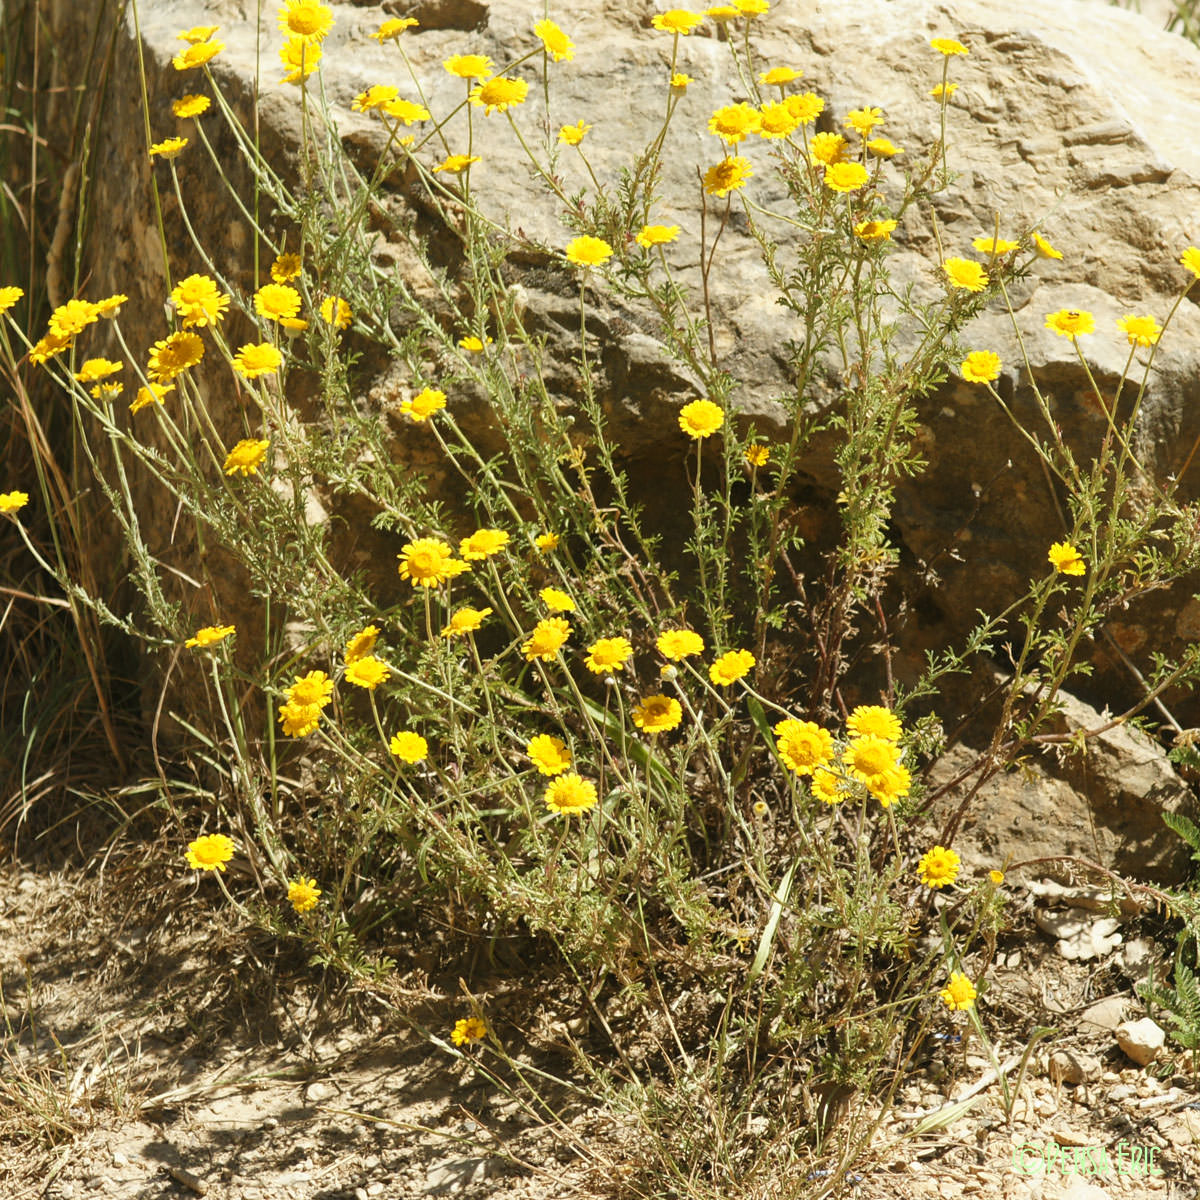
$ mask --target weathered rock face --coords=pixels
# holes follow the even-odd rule
[[[837,129],[850,108],[881,105],[891,139],[915,156],[937,136],[938,105],[928,97],[942,70],[927,38],[952,34],[971,44],[948,115],[949,162],[957,183],[935,203],[944,253],[970,255],[970,239],[994,231],[1013,237],[1036,225],[1063,254],[1062,262],[1043,262],[1010,289],[1023,355],[1007,313],[990,311],[968,332],[968,346],[997,349],[1006,365],[1000,388],[1023,425],[1040,430],[1025,363],[1038,380],[1068,443],[1085,463],[1099,445],[1106,423],[1071,343],[1044,329],[1044,315],[1063,307],[1093,310],[1098,330],[1083,346],[1100,388],[1111,395],[1129,350],[1113,321],[1129,311],[1165,317],[1186,276],[1176,262],[1183,247],[1200,238],[1200,164],[1200,51],[1133,14],[1081,0],[945,6],[918,0],[791,1],[753,24],[753,40],[763,63],[804,68],[806,85],[827,100],[820,128]],[[903,582],[919,618],[906,629],[906,662],[961,638],[981,604],[999,609],[1045,569],[1045,548],[1065,535],[1060,503],[1021,435],[983,392],[952,379],[922,404],[920,442],[930,469],[900,488],[893,532],[904,550]],[[553,64],[550,114],[536,85],[515,119],[568,194],[591,185],[577,155],[553,144],[558,125],[588,120],[588,158],[599,180],[611,183],[662,127],[673,38],[649,27],[658,4],[577,0],[558,15],[578,46],[573,63]],[[440,68],[450,53],[481,53],[508,64],[536,47],[531,28],[544,12],[543,0],[421,0],[408,4],[334,4],[336,23],[325,45],[324,84],[344,140],[358,161],[369,163],[383,144],[378,125],[349,109],[353,96],[372,83],[391,83],[416,96],[396,49],[367,37],[386,16],[412,13],[423,23],[403,44],[436,115],[460,105],[464,86]],[[682,493],[685,455],[672,415],[697,389],[648,315],[600,297],[595,306],[603,408],[627,457],[637,496],[654,498],[669,529],[672,509],[660,497]],[[150,341],[163,335],[161,257],[152,221],[131,16],[121,30],[109,113],[93,161],[92,204],[105,228],[93,251],[90,292],[126,291]],[[775,298],[737,202],[709,283],[721,366],[742,381],[732,401],[768,437],[783,430],[786,356],[781,346],[799,329]],[[682,226],[667,258],[699,307],[699,190],[696,172],[720,156],[706,119],[715,108],[747,98],[712,25],[680,41],[676,68],[694,77],[671,126],[655,219]],[[138,7],[156,137],[173,129],[168,102],[190,83],[170,68],[178,31],[196,23],[218,23],[227,48],[212,66],[235,107],[248,122],[255,69],[254,6],[227,0],[141,0]],[[1181,305],[1155,362],[1142,405],[1137,448],[1159,480],[1180,472],[1200,434],[1200,313],[1193,299]],[[570,235],[548,190],[530,183],[528,162],[504,117],[477,114],[475,192],[486,212],[543,248],[561,249]],[[548,257],[524,256],[525,324],[550,338],[552,385],[573,394],[578,285]],[[250,288],[250,231],[198,153],[179,162],[197,232],[233,279]],[[1192,581],[1139,606],[1108,631],[1127,654],[1147,645],[1174,654],[1200,630]],[[299,134],[295,89],[277,86],[279,35],[270,4],[262,17],[263,79],[259,113],[266,150],[284,171]],[[918,298],[939,294],[938,249],[928,215],[913,208],[897,230],[891,264],[898,290],[911,281]],[[825,446],[817,445],[804,465],[812,542],[829,539],[839,481]],[[1120,708],[1136,695],[1136,684],[1109,641],[1096,642],[1087,696]],[[787,201],[764,144],[745,149],[756,168],[747,193],[762,208],[777,212]],[[83,6],[45,0],[66,61],[86,51]],[[155,512],[155,490],[141,482],[151,548],[169,555],[173,511]],[[223,372],[207,381],[218,427],[240,419]],[[420,287],[419,270],[395,240],[379,250]],[[1194,697],[1166,695],[1183,724],[1200,724]],[[1185,497],[1200,493],[1200,453],[1181,482]],[[459,115],[446,131],[452,149],[465,149],[465,118]],[[767,219],[786,262],[794,230]],[[236,152],[207,124],[223,162],[238,171]],[[201,269],[180,237],[176,271]],[[534,82],[541,55],[517,72]],[[168,197],[168,229],[179,231]],[[175,546],[180,563],[195,550]]]

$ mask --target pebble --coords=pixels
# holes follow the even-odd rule
[[[377,1181],[370,1184],[366,1189],[367,1196],[372,1197],[377,1196],[384,1192],[386,1186],[383,1182]]]
[[[1051,1079],[1077,1085],[1096,1078],[1100,1075],[1102,1068],[1100,1060],[1095,1056],[1072,1050],[1056,1050],[1051,1056],[1049,1063],[1049,1074]]]
[[[260,1128],[264,1131],[273,1131],[279,1127],[279,1120],[274,1117],[267,1117],[261,1124]]]
[[[1126,1021],[1116,1029],[1116,1040],[1122,1051],[1131,1059],[1143,1067],[1152,1063],[1165,1043],[1165,1033],[1151,1018],[1144,1018],[1138,1021]]]

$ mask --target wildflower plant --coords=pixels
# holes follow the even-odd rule
[[[549,17],[530,30],[525,54],[505,65],[465,48],[442,63],[461,100],[440,112],[419,80],[370,85],[351,107],[387,130],[377,163],[365,168],[348,157],[321,79],[340,9],[289,0],[278,9],[283,89],[303,119],[295,180],[270,163],[208,65],[223,48],[216,29],[181,32],[188,145],[148,141],[158,192],[173,196],[178,230],[159,204],[167,327],[149,332],[103,321],[105,300],[71,299],[35,342],[6,312],[6,355],[26,352],[73,397],[80,441],[122,526],[143,604],[136,622],[89,603],[150,646],[186,649],[208,708],[188,722],[215,749],[221,780],[204,827],[236,829],[253,869],[221,883],[248,914],[293,909],[270,927],[306,943],[320,962],[369,980],[389,972],[378,930],[435,913],[469,940],[524,935],[583,977],[616,979],[633,1011],[657,1010],[671,1032],[650,1071],[607,1076],[614,1097],[637,1097],[665,1156],[683,1098],[701,1075],[750,1116],[762,1078],[784,1058],[813,1064],[802,1083],[810,1116],[817,1083],[890,1097],[930,1023],[987,1003],[984,977],[1004,906],[995,882],[965,880],[952,841],[981,786],[1028,750],[1060,744],[1045,730],[1087,639],[1109,611],[1196,569],[1195,511],[1140,469],[1133,434],[1155,354],[1166,352],[1172,316],[1130,315],[1112,332],[1130,347],[1126,371],[1091,460],[1066,443],[1032,377],[1041,428],[1013,424],[1063,496],[1063,538],[1039,548],[1027,592],[903,679],[888,613],[901,554],[890,530],[899,485],[923,472],[917,405],[953,378],[1013,415],[998,350],[961,344],[968,323],[1054,250],[1038,231],[943,248],[920,293],[893,280],[888,255],[906,225],[934,226],[933,199],[950,187],[946,104],[969,46],[940,36],[939,136],[925,147],[891,142],[884,108],[865,102],[830,132],[813,128],[828,100],[797,88],[801,69],[758,61],[749,30],[769,13],[765,0],[655,14],[650,31],[669,57],[662,130],[619,174],[568,197],[547,159],[564,145],[585,164],[603,124],[549,125],[551,81],[585,51]],[[663,430],[687,465],[686,544],[670,546],[634,498],[602,400],[588,303],[600,286],[652,317],[698,389]],[[578,297],[572,403],[554,395],[544,342],[526,330],[507,259],[518,243],[476,204],[477,171],[488,162],[480,125],[520,146],[571,235],[543,251]],[[735,214],[761,249],[764,272],[798,334],[784,345],[783,432],[768,439],[739,410],[739,381],[719,356],[709,277]],[[683,117],[679,46],[706,18],[719,23],[748,98],[704,114],[694,211],[667,225],[658,202],[664,156]],[[968,774],[966,796],[939,829],[930,830],[928,768],[943,747],[939,689],[1005,643],[1015,665],[988,744]],[[211,567],[194,594],[180,593],[141,535],[127,464],[135,464],[243,574],[261,626],[253,635],[204,607],[225,585]],[[219,121],[253,174],[251,195],[233,194],[256,239],[250,282],[222,276],[223,255],[196,239],[178,165],[201,153],[230,181],[207,130]],[[450,273],[415,220],[390,229],[420,266],[426,291],[379,261],[387,184],[403,173],[460,248]],[[820,441],[837,476],[837,536],[815,548],[798,533],[805,458]],[[707,1050],[681,1072],[668,990],[690,978],[724,997],[700,1023]],[[349,511],[367,513],[377,562],[354,568],[332,525],[308,521],[306,501],[317,485]],[[397,379],[397,434],[361,399],[358,359],[381,353]],[[817,1124],[790,1129],[788,1145],[846,1166],[870,1136]],[[1132,717],[1166,689],[1200,679],[1200,653],[1153,662]],[[714,1158],[715,1195],[747,1169],[757,1149],[694,1130]],[[1045,329],[1069,340],[1090,380],[1085,339],[1103,335],[1088,312],[1049,313]],[[188,842],[186,863],[221,876],[235,849],[225,834]],[[700,290],[693,301],[665,250],[686,238],[701,251]],[[372,36],[404,68],[415,18],[390,18]],[[452,1042],[498,1053],[494,1029],[477,1016],[457,1021]],[[211,411],[200,378],[216,378],[243,398],[235,418]],[[129,411],[88,389],[128,363]],[[783,192],[786,222],[759,207],[754,188],[770,172]],[[0,506],[15,521],[33,480],[8,479]],[[951,893],[972,918],[947,928],[932,899]],[[1200,250],[1187,249],[1179,297],[1200,277]],[[312,404],[312,429],[298,419],[298,397]],[[486,396],[486,421],[463,397]]]

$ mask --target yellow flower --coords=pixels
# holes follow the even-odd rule
[[[301,706],[322,709],[331,702],[334,683],[324,671],[312,671],[297,679],[294,683],[284,690],[285,697],[290,703]]]
[[[96,302],[95,306],[101,318],[112,319],[118,314],[122,305],[128,300],[128,296],[121,294],[116,294]]]
[[[1131,314],[1117,320],[1117,324],[1126,333],[1128,341],[1131,346],[1147,347],[1156,344],[1163,329],[1153,316],[1137,316]]]
[[[566,772],[572,764],[573,759],[570,751],[562,740],[552,735],[541,734],[531,738],[526,747],[526,754],[541,774],[552,777]]]
[[[682,721],[682,707],[678,701],[661,694],[657,694],[642,699],[638,705],[634,707],[631,714],[635,725],[645,733],[655,734],[675,729]]]
[[[453,174],[460,174],[473,164],[481,161],[480,156],[471,156],[459,154],[449,156],[431,170],[435,173],[444,171]]]
[[[787,767],[798,775],[811,775],[815,769],[828,763],[833,758],[833,741],[831,733],[813,722],[785,719],[775,724],[776,746],[780,758]]]
[[[589,809],[597,803],[598,797],[595,785],[573,772],[556,777],[546,790],[545,799],[548,808],[554,812],[564,814],[580,813]]]
[[[1190,246],[1181,254],[1180,263],[1200,280],[1200,248]]]
[[[891,740],[868,734],[851,741],[845,752],[844,759],[849,773],[865,785],[872,795],[886,808],[900,796],[907,794],[911,783],[909,772],[900,762],[900,750]]]
[[[693,439],[707,438],[721,428],[724,422],[724,412],[718,405],[706,399],[699,399],[689,403],[680,409],[678,419],[680,429]]]
[[[970,54],[968,48],[957,40],[941,37],[930,39],[930,46],[936,51],[946,56]]]
[[[545,532],[534,537],[534,544],[537,549],[543,553],[556,550],[560,543],[560,536],[554,532]]]
[[[1068,542],[1056,542],[1051,545],[1047,557],[1057,573],[1079,576],[1086,574],[1086,564],[1079,551],[1074,545]]]
[[[744,450],[744,456],[748,465],[755,468],[766,466],[770,459],[771,449],[768,445],[751,444]]]
[[[376,84],[355,96],[351,104],[352,111],[364,112],[381,107],[388,102],[397,98],[399,90],[396,86]]]
[[[483,560],[501,552],[508,544],[510,540],[509,532],[497,529],[484,528],[461,540],[459,552],[463,559],[470,561]]]
[[[996,886],[1002,885],[1005,880],[1005,876],[1003,872],[999,870],[994,869],[989,871],[988,876],[991,883]]]
[[[685,36],[689,35],[704,20],[701,15],[682,9],[673,9],[664,13],[658,14],[653,17],[651,22],[654,29]]]
[[[406,29],[419,26],[418,19],[410,18],[393,18],[385,21],[375,33],[368,35],[382,44],[384,41],[397,39]]]
[[[401,402],[400,412],[415,422],[422,422],[430,418],[433,414],[446,407],[446,397],[444,392],[426,387],[414,397]]]
[[[705,646],[703,638],[692,630],[682,629],[664,631],[656,640],[656,647],[663,656],[672,661],[678,661],[703,653]]]
[[[761,125],[761,117],[758,110],[743,102],[738,104],[720,108],[713,113],[708,124],[708,130],[719,137],[728,144],[736,144],[751,134],[758,132]]]
[[[846,724],[847,730],[852,737],[874,736],[897,743],[902,733],[901,723],[892,710],[882,706],[872,705],[859,705],[851,711]]]
[[[225,48],[225,44],[218,41],[204,41],[190,44],[172,59],[172,65],[178,71],[184,71],[198,67],[207,63]]]
[[[675,90],[681,92],[685,91],[689,84],[694,81],[692,77],[683,72],[674,72],[670,79],[670,87]]]
[[[945,84],[939,84],[928,93],[932,98],[939,99],[947,98],[952,95],[959,87],[958,83],[953,82],[949,82]]]
[[[472,633],[479,629],[484,619],[494,611],[490,608],[478,609],[470,607],[464,607],[455,611],[451,616],[449,622],[441,631],[441,636],[447,638]]]
[[[410,764],[418,763],[428,756],[428,742],[424,737],[412,731],[402,730],[393,735],[389,743],[389,750],[392,755]]]
[[[332,27],[333,17],[332,10],[324,4],[311,0],[284,0],[284,7],[278,11],[278,28],[287,35],[302,38],[317,42],[322,41]]]
[[[283,362],[282,353],[270,343],[244,344],[233,358],[234,370],[247,379],[253,379],[276,372]]]
[[[269,320],[279,321],[284,318],[294,318],[299,311],[301,304],[301,295],[296,289],[285,284],[272,283],[259,288],[254,297],[254,306],[258,314]]]
[[[303,737],[311,733],[318,727],[322,710],[320,705],[304,705],[293,702],[289,702],[281,706],[278,714],[283,733],[289,737]]]
[[[161,403],[166,394],[175,389],[173,384],[162,385],[157,383],[151,382],[149,386],[140,388],[130,406],[130,413],[134,414],[146,407],[157,403]]]
[[[1045,258],[1061,260],[1063,256],[1061,252],[1057,250],[1037,231],[1032,231],[1031,236],[1037,252],[1040,256]]]
[[[946,988],[939,993],[940,997],[952,1011],[965,1010],[972,1007],[974,1001],[977,997],[977,992],[970,980],[963,974],[959,972],[953,972]]]
[[[236,633],[235,626],[229,624],[225,626],[209,626],[198,629],[194,635],[185,641],[185,648],[204,648],[217,643]]]
[[[580,236],[569,242],[565,249],[565,254],[568,261],[576,265],[587,267],[602,265],[613,253],[612,247],[604,240],[590,236]]]
[[[526,81],[519,79],[511,79],[501,76],[476,86],[469,94],[470,102],[474,105],[485,108],[485,116],[490,116],[493,111],[504,112],[510,107],[522,104],[526,100],[529,86]]]
[[[485,348],[485,344],[484,340],[472,335],[462,337],[457,344],[460,348],[469,353],[481,353]],[[493,340],[490,336],[486,338],[486,344],[492,344]]]
[[[99,383],[90,389],[90,393],[94,398],[102,400],[113,400],[124,392],[124,386],[120,381],[115,382]]]
[[[865,146],[869,152],[878,157],[890,158],[898,154],[904,153],[903,149],[894,145],[887,137],[879,136],[868,141]]]
[[[554,658],[571,633],[571,627],[565,619],[560,617],[541,619],[535,626],[529,638],[522,644],[521,649],[527,661],[539,660],[549,661]]]
[[[352,637],[346,644],[344,652],[344,661],[348,666],[364,658],[372,653],[380,632],[378,627],[371,624]]]
[[[868,138],[873,129],[883,121],[881,109],[877,107],[866,107],[858,110],[851,110],[843,123],[846,128],[852,129],[864,139]]]
[[[954,883],[959,873],[961,862],[960,857],[952,850],[936,845],[921,858],[918,864],[918,876],[921,882],[931,888],[940,888]]]
[[[197,94],[187,94],[172,102],[172,114],[179,119],[185,119],[197,117],[208,111],[211,103],[209,97]]]
[[[455,1045],[463,1045],[472,1043],[480,1040],[486,1036],[488,1031],[486,1023],[478,1018],[473,1017],[457,1020],[451,1035],[451,1039]]]
[[[623,669],[633,651],[632,646],[625,637],[601,638],[589,646],[585,664],[590,671],[596,674],[603,674]]]
[[[25,294],[22,288],[12,286],[0,287],[0,314],[4,313],[14,306]]]
[[[413,586],[433,587],[439,586],[460,572],[455,565],[452,548],[446,542],[433,538],[422,538],[406,544],[398,557],[400,562],[399,571],[401,578],[410,580]]]
[[[779,86],[793,81],[802,77],[804,71],[784,66],[773,68],[759,75],[759,82],[768,86]]]
[[[708,194],[723,198],[731,191],[742,188],[753,173],[753,169],[748,159],[738,156],[726,158],[706,171],[703,180],[704,191]]]
[[[214,280],[203,274],[193,274],[181,280],[170,294],[171,303],[180,317],[184,328],[215,326],[222,320],[230,298],[220,292]]]
[[[769,11],[769,0],[733,0],[734,5],[743,16],[752,17],[765,14]]]
[[[196,870],[212,870],[225,871],[225,864],[231,860],[235,851],[235,845],[230,838],[222,834],[214,834],[200,837],[192,841],[187,847],[186,858],[189,867]]]
[[[79,299],[72,299],[53,310],[48,322],[50,333],[58,337],[71,338],[98,319],[99,313],[96,304]]]
[[[890,240],[890,236],[899,223],[895,220],[868,220],[855,224],[854,229],[855,235],[865,241]]]
[[[539,593],[541,599],[552,612],[570,612],[575,610],[576,606],[574,601],[565,591],[552,587],[545,587]]]
[[[962,375],[965,381],[972,383],[989,383],[994,381],[998,378],[1001,367],[1001,360],[996,352],[988,351],[971,351],[961,365]]]
[[[493,67],[492,60],[486,56],[474,54],[470,55],[454,55],[444,61],[443,66],[445,70],[453,75],[466,79],[484,78],[490,75]]]
[[[32,363],[37,364],[45,363],[49,358],[61,353],[71,345],[72,339],[70,335],[59,335],[50,331],[29,350],[29,358]]]
[[[280,82],[291,84],[300,84],[315,72],[323,53],[319,44],[300,36],[294,36],[287,39],[279,52],[280,61],[288,72]]]
[[[243,439],[234,445],[228,453],[223,464],[224,473],[228,475],[240,474],[244,476],[256,474],[258,468],[264,460],[270,443],[266,440]]]
[[[728,652],[720,657],[710,666],[709,675],[711,681],[720,686],[728,686],[748,673],[757,664],[754,655],[747,650],[739,649]]]
[[[212,25],[210,26],[197,26],[176,35],[177,39],[192,44],[200,43],[208,40],[218,30],[220,26]]]
[[[809,781],[810,789],[813,795],[824,803],[832,805],[844,802],[851,797],[852,793],[847,781],[838,771],[829,767],[821,766],[814,769]]]
[[[282,253],[276,257],[270,269],[271,278],[277,284],[284,284],[302,274],[302,260],[299,254]]]
[[[943,269],[950,283],[954,287],[977,293],[985,289],[989,281],[987,273],[978,262],[952,256],[943,262]]]
[[[869,172],[860,162],[835,162],[825,168],[824,180],[825,186],[838,193],[849,193],[860,189],[866,185],[869,180]]]
[[[558,138],[559,143],[575,146],[580,144],[587,133],[593,128],[580,118],[576,125],[565,125],[560,128]]]
[[[787,138],[801,123],[785,102],[766,102],[759,108],[760,120],[758,134],[765,139]]]
[[[184,371],[197,364],[202,358],[204,351],[203,343],[197,334],[189,332],[177,332],[154,344],[149,355],[148,372],[154,382],[169,382]]]
[[[352,319],[352,312],[347,302],[340,297],[327,297],[321,304],[319,310],[321,317],[329,324],[333,325],[339,330],[347,327]]]
[[[79,372],[75,373],[74,377],[78,382],[89,383],[103,379],[122,370],[123,363],[102,358],[92,358],[84,361]]]
[[[1093,313],[1082,310],[1060,310],[1045,317],[1045,327],[1060,335],[1075,340],[1079,335],[1093,333],[1095,326]]]
[[[812,162],[828,166],[844,160],[847,141],[843,136],[830,132],[822,132],[814,135],[809,141],[809,152]]]
[[[636,236],[636,243],[643,248],[649,248],[655,245],[671,243],[677,239],[680,228],[676,225],[646,224]]]
[[[739,15],[738,10],[731,5],[719,5],[710,7],[706,9],[704,15],[712,19],[723,22],[736,19]]]
[[[1003,255],[1020,248],[1020,243],[1000,238],[981,236],[972,240],[972,246],[978,251],[993,256]]]
[[[533,32],[542,42],[546,53],[552,56],[556,62],[561,61],[569,61],[573,59],[575,47],[568,35],[552,20],[544,19],[535,24]]]
[[[811,92],[801,93],[785,97],[784,104],[792,115],[802,124],[808,124],[814,121],[824,111],[824,100]]]
[[[287,898],[297,914],[302,914],[316,907],[323,892],[316,885],[316,879],[302,877],[288,882],[287,891]]]
[[[372,691],[381,683],[385,682],[391,674],[391,668],[384,662],[373,654],[367,654],[347,664],[344,675],[346,681],[354,685]]]

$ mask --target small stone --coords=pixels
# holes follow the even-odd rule
[[[366,1189],[367,1196],[372,1197],[382,1194],[385,1190],[386,1185],[382,1181],[377,1181],[370,1184]]]
[[[1110,996],[1092,1005],[1081,1014],[1080,1019],[1081,1024],[1089,1024],[1107,1030],[1115,1030],[1125,1018],[1127,1003],[1126,998],[1119,996]]]
[[[356,1187],[353,1192],[354,1200],[368,1200],[368,1193],[363,1187]]]
[[[261,1123],[260,1128],[264,1131],[273,1131],[279,1127],[279,1120],[274,1117],[268,1117]]]
[[[1151,1018],[1144,1018],[1138,1021],[1126,1021],[1116,1029],[1116,1040],[1122,1051],[1135,1062],[1144,1067],[1154,1061],[1165,1042],[1165,1033]]]
[[[1055,1051],[1050,1057],[1048,1074],[1053,1081],[1077,1085],[1099,1078],[1102,1068],[1100,1060],[1094,1056],[1068,1049],[1061,1049]]]
[[[334,1087],[326,1082],[318,1080],[309,1084],[305,1091],[305,1102],[310,1105],[323,1102],[332,1099],[336,1093]]]
[[[118,1167],[128,1165],[130,1161],[127,1155],[120,1151],[114,1151],[111,1160],[113,1165]]]

